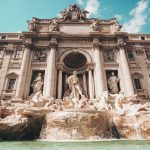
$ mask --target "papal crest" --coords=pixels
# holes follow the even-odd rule
[[[72,11],[71,14],[71,20],[74,21],[78,21],[79,19],[79,15],[78,11]]]
[[[75,4],[71,5],[70,5],[69,9],[65,9],[65,10],[60,12],[60,13],[62,16],[63,21],[76,21],[74,22],[81,21],[85,21],[86,19],[86,14],[90,13],[89,12],[83,9],[81,11],[80,7]]]

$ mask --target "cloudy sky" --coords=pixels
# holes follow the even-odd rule
[[[65,8],[68,8],[69,5],[74,3],[78,3],[82,8],[84,8],[90,12],[88,16],[89,17],[94,17],[100,19],[110,19],[116,17],[123,26],[122,30],[126,32],[135,33],[150,33],[150,0],[0,0],[0,32],[16,32],[27,31],[27,19],[29,19],[29,21],[32,17],[43,18],[52,18],[58,16],[59,12]]]

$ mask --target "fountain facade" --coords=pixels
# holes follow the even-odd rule
[[[2,56],[2,64],[0,69],[1,73],[0,86],[1,99],[0,114],[0,138],[3,140],[34,139],[39,138],[43,140],[95,140],[116,138],[139,139],[150,139],[150,105],[149,100],[150,92],[148,75],[149,71],[148,51],[146,46],[144,47],[141,40],[141,45],[134,42],[133,35],[120,31],[121,27],[116,19],[106,20],[91,19],[85,18],[88,12],[79,8],[75,3],[67,9],[61,12],[63,18],[45,19],[32,18],[32,20],[28,21],[29,31],[15,34],[13,40],[14,44],[5,44],[10,40],[0,41],[3,45],[0,49],[0,61]],[[134,54],[131,61],[131,48]],[[15,40],[15,36],[20,38]],[[144,66],[143,61],[146,62]]]

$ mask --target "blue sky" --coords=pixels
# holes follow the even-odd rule
[[[43,18],[52,18],[57,16],[59,12],[65,8],[68,8],[69,5],[73,3],[77,3],[83,8],[87,9],[90,13],[88,17],[93,17],[101,19],[110,19],[116,17],[117,17],[121,25],[123,25],[123,29],[122,30],[127,32],[134,33],[150,33],[150,0],[0,0],[0,32],[14,32],[27,31],[27,19],[29,19],[29,21],[32,17]]]

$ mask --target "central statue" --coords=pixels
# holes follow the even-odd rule
[[[75,71],[73,71],[73,75],[69,76],[67,79],[67,81],[66,81],[69,86],[69,87],[71,91],[70,98],[73,99],[79,100],[79,96],[81,96],[81,99],[84,95],[82,93],[82,89],[79,83],[79,80],[77,76],[77,72]]]

